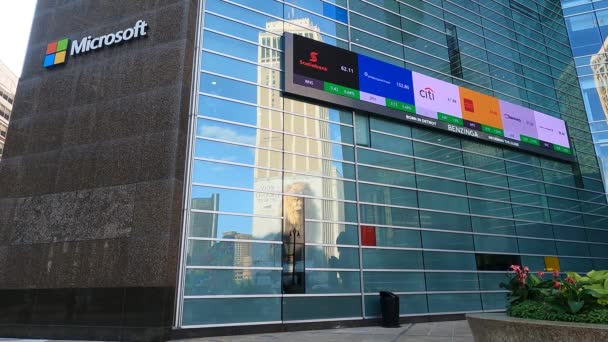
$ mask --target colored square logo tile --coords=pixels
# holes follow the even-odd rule
[[[50,54],[45,57],[43,66],[46,68],[47,68],[54,65],[55,55],[56,54]]]
[[[58,42],[52,42],[47,45],[46,55],[54,53],[58,50],[57,49]]]
[[[474,112],[474,104],[472,100],[468,99],[463,99],[463,102],[465,110],[470,112]]]
[[[55,65],[58,64],[64,63],[66,59],[66,55],[67,51],[60,51],[62,52],[58,52],[55,54],[54,63]]]
[[[57,51],[63,51],[67,50],[69,42],[70,41],[66,38],[57,42]]]

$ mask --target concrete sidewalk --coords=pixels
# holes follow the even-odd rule
[[[399,342],[415,342],[474,342],[471,332],[466,321],[452,321],[446,322],[404,324],[399,328],[383,328],[378,326],[340,329],[321,330],[250,335],[202,338],[179,340],[185,342],[265,342],[269,341],[276,342],[302,342],[306,341],[325,342]]]

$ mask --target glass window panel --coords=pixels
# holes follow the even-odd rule
[[[385,167],[390,168],[407,171],[414,171],[414,162],[412,158],[394,155],[389,154],[360,148],[357,148],[358,163],[373,165],[381,165]]]
[[[474,214],[499,217],[510,218],[512,217],[511,205],[507,203],[492,202],[485,200],[469,199],[470,209],[470,213]]]
[[[410,227],[419,227],[418,211],[410,209],[386,207],[369,205],[360,205],[361,218],[361,222],[365,224],[378,225],[386,225]]]
[[[446,213],[425,211],[421,210],[420,213],[420,217],[421,227],[425,228],[444,229],[448,230],[467,231],[471,231],[471,224],[470,217],[466,215],[458,215]]]
[[[338,201],[315,199],[307,198],[305,201],[305,218],[309,219],[327,221],[350,222],[357,222],[357,208],[355,203],[342,202]]]
[[[517,235],[520,236],[538,237],[545,238],[554,238],[553,227],[549,224],[538,223],[528,222],[517,222],[516,225]]]
[[[251,103],[257,103],[258,91],[266,88],[258,87],[254,85],[226,78],[205,73],[201,73],[200,88],[202,92],[218,96],[232,98]],[[280,100],[280,96],[275,97]],[[265,91],[272,92],[269,89]]]
[[[477,270],[475,254],[465,253],[435,252],[425,251],[424,254],[424,259],[425,269],[444,270]]]
[[[417,175],[416,178],[417,187],[420,189],[431,190],[435,191],[465,195],[467,194],[467,187],[465,183],[452,181],[439,178]]]
[[[281,267],[281,245],[277,244],[268,244],[247,242],[217,241],[190,240],[188,244],[187,265],[194,266],[225,266],[248,267]]]
[[[510,201],[511,199],[510,195],[508,190],[497,188],[491,187],[472,184],[467,184],[468,193],[470,196],[498,200],[506,201]]]
[[[350,144],[354,144],[353,129],[349,126],[332,123],[326,121],[316,120],[308,117],[286,114],[284,116],[284,124],[283,128],[285,132],[314,139],[320,139],[329,140],[336,142]],[[306,154],[314,154],[310,152]]]
[[[480,217],[471,217],[472,225],[472,230],[476,232],[485,233],[496,234],[511,235],[515,235],[514,221]]]
[[[270,240],[276,241],[281,239],[282,224],[282,220],[269,218],[232,215],[226,215],[214,213],[208,213],[192,212],[190,219],[190,237],[218,238],[235,233],[239,234],[239,239]],[[310,230],[311,223],[307,223],[306,231]],[[195,206],[203,207],[200,203]]]
[[[556,255],[555,242],[548,240],[526,239],[518,239],[518,242],[520,253],[538,254],[551,255]]]
[[[245,42],[216,33],[204,30],[203,33],[203,48],[214,51],[223,52],[228,51],[231,56],[247,60],[256,63],[258,62],[259,58],[258,51],[260,47],[256,44]],[[272,52],[278,55],[278,51],[274,51]]]
[[[473,311],[477,311],[481,310],[481,303],[480,294],[429,294],[428,297],[429,312],[452,312]]]
[[[306,266],[308,268],[359,268],[359,256],[357,248],[353,248],[330,246],[306,246],[305,252]]]
[[[593,264],[591,259],[585,258],[569,258],[559,257],[560,267],[563,272],[575,272],[586,273],[593,269]]]
[[[305,221],[305,238],[307,243],[341,244],[346,245],[358,245],[358,227],[355,225],[349,225],[325,222]]]
[[[215,188],[199,186],[192,186],[192,203],[193,209],[221,211],[248,214],[260,214],[279,217],[282,215],[281,208],[282,196],[277,194],[264,193]]]
[[[450,211],[462,213],[468,213],[469,209],[468,203],[466,197],[460,197],[430,193],[422,192],[418,192],[418,198],[419,204],[421,208],[426,208],[430,209]]]
[[[513,238],[491,236],[481,235],[475,235],[474,238],[475,250],[478,251],[491,252],[514,253],[518,253],[517,240]]]
[[[375,132],[371,132],[371,147],[375,149],[408,155],[413,155],[412,144],[411,140],[397,137],[391,136],[384,134]]]
[[[407,138],[411,138],[411,128],[403,123],[383,118],[372,116],[370,118],[370,128],[373,130],[392,134]]]
[[[416,230],[404,229],[391,228],[375,227],[376,239],[376,245],[384,247],[393,247],[416,248],[421,248],[420,231]]]
[[[416,159],[415,164],[416,172],[421,174],[425,174],[435,176],[464,180],[464,169],[459,166],[455,166],[438,163]]]
[[[359,200],[362,202],[366,202],[390,205],[416,207],[417,205],[416,191],[395,188],[361,183],[359,186]]]
[[[595,257],[608,258],[608,245],[590,244],[588,245],[589,251],[589,255],[593,257]],[[597,269],[599,268],[594,268]],[[601,268],[604,269],[606,268]]]
[[[422,237],[423,247],[429,249],[463,250],[473,250],[473,240],[471,235],[467,234],[458,234],[438,232],[426,231],[421,231]]]
[[[513,211],[513,217],[517,219],[534,221],[547,222],[551,222],[549,214],[549,210],[545,208],[540,208],[525,206],[513,205],[512,209]]]
[[[489,273],[479,272],[478,276],[480,284],[480,290],[484,291],[488,291],[503,290],[499,286],[501,282],[508,282],[509,278],[505,272],[497,273]],[[529,265],[523,264],[527,266]]]
[[[438,273],[430,273],[426,273],[426,283],[427,291],[468,291],[479,290],[479,282],[476,273],[448,273],[444,272]]]
[[[336,272],[332,271],[306,271],[305,276],[306,293],[318,294],[327,293],[360,293],[360,272],[348,272],[340,271]]]
[[[364,278],[364,288],[366,293],[383,291],[400,292],[412,292],[425,291],[425,284],[424,273],[420,272],[364,272],[363,276]]]
[[[522,265],[527,266],[528,266],[530,270],[534,272],[539,271],[546,271],[545,266],[544,257],[534,256],[529,256],[521,255]]]
[[[265,294],[281,294],[281,271],[239,269],[241,270],[215,270],[193,269],[187,269],[185,283],[185,296],[204,295],[242,295]]]
[[[281,303],[280,298],[222,298],[220,299],[184,299],[183,322],[184,326],[193,325],[238,323],[253,322],[258,322],[281,321]]]
[[[305,172],[311,174],[322,176],[331,177],[354,179],[355,175],[354,165],[349,163],[344,162],[305,156],[277,152],[282,157],[277,160],[284,162],[283,163],[285,171]],[[263,157],[269,163],[274,163],[275,159],[275,156],[271,154],[266,154]],[[258,164],[262,164],[262,157],[261,152],[258,156]],[[325,180],[325,182],[333,182],[335,181]],[[294,175],[295,178],[299,177]]]
[[[559,255],[576,256],[589,256],[589,250],[586,243],[578,243],[562,242],[556,241],[556,245],[557,249]]]
[[[504,310],[508,302],[507,301],[507,293],[482,293],[481,295],[483,307],[483,310]]]
[[[423,313],[427,313],[428,312],[426,295],[414,295],[409,294],[405,295],[399,295],[400,309],[400,315]],[[381,315],[380,306],[380,296],[375,296],[369,295],[365,297],[365,303],[366,317],[377,317]]]
[[[607,230],[587,229],[586,228],[586,233],[588,237],[588,241],[606,243],[608,243],[608,232]],[[562,237],[557,237],[560,238]]]
[[[416,157],[420,157],[449,163],[462,165],[462,152],[438,146],[417,142],[413,142],[414,149],[414,153]]]
[[[587,236],[586,229],[570,227],[562,226],[553,226],[553,230],[556,239],[563,240],[587,241]],[[594,241],[593,239],[588,241]]]
[[[468,169],[465,170],[466,175],[466,179],[471,182],[481,183],[482,184],[498,186],[503,187],[508,187],[507,177],[503,175],[486,172]]]
[[[284,148],[285,152],[304,154],[330,159],[350,161],[350,162],[354,162],[354,151],[353,147],[346,145],[302,137],[285,134],[284,137],[284,143],[279,149]]]
[[[326,198],[340,200],[356,200],[356,190],[355,183],[353,182],[331,178],[319,177],[307,175],[294,174],[290,173],[285,173],[283,179],[284,190],[285,194],[292,194]],[[258,184],[265,184],[261,181],[258,181]],[[280,191],[279,188],[273,191]]]
[[[283,298],[283,319],[287,321],[292,320],[300,320],[349,317],[362,317],[361,306],[361,300],[360,296],[352,297],[301,297]]]
[[[415,175],[413,174],[399,172],[395,171],[387,170],[364,166],[358,166],[358,172],[359,180],[364,181],[380,183],[389,185],[393,185],[407,187],[415,187],[416,185]]]
[[[365,146],[370,147],[370,125],[369,120],[370,120],[369,116],[357,113],[355,117],[356,127],[355,136],[356,134],[356,144],[361,146]]]
[[[197,137],[216,139],[236,143],[253,146],[270,147],[276,149],[282,147],[282,134],[265,130],[259,130],[254,128],[205,119],[197,119]],[[273,139],[273,144],[269,145],[259,141],[266,139]]]
[[[422,269],[422,253],[419,251],[397,250],[376,249],[370,248],[365,248],[362,250],[363,256],[363,268],[368,269]]]

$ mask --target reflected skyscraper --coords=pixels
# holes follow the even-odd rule
[[[256,149],[254,179],[256,191],[273,193],[257,193],[254,208],[255,215],[283,216],[281,193],[320,198],[342,198],[344,190],[337,178],[342,176],[332,162],[334,146],[330,143],[329,110],[325,107],[302,101],[296,101],[283,98],[279,91],[271,89],[280,87],[281,77],[280,71],[281,63],[279,50],[283,32],[290,32],[316,40],[322,41],[319,27],[309,18],[266,22],[266,32],[259,33],[258,102],[256,146],[266,149]],[[340,203],[333,201],[313,200],[307,199],[305,218],[328,221],[343,221],[344,212]],[[334,243],[340,231],[335,225],[322,223],[323,227],[307,237],[307,241],[321,241],[325,243]],[[254,222],[254,236],[263,236],[267,234],[263,225]],[[333,247],[325,247],[326,258],[337,255],[337,249]],[[284,107],[285,115],[272,109]],[[283,172],[275,170],[283,168]]]

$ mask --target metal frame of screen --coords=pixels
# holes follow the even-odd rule
[[[333,105],[337,105],[374,114],[388,117],[402,121],[414,123],[421,126],[433,128],[467,137],[478,139],[498,144],[503,146],[525,151],[569,162],[574,162],[575,158],[574,154],[561,153],[554,150],[527,144],[509,138],[496,136],[485,132],[451,124],[443,121],[420,115],[406,112],[353,98],[337,95],[314,87],[301,85],[294,82],[294,33],[285,33],[285,56],[284,93],[307,98]],[[343,51],[354,54],[353,52],[329,45],[325,44],[329,48]],[[569,137],[567,123],[566,125],[566,135]]]

